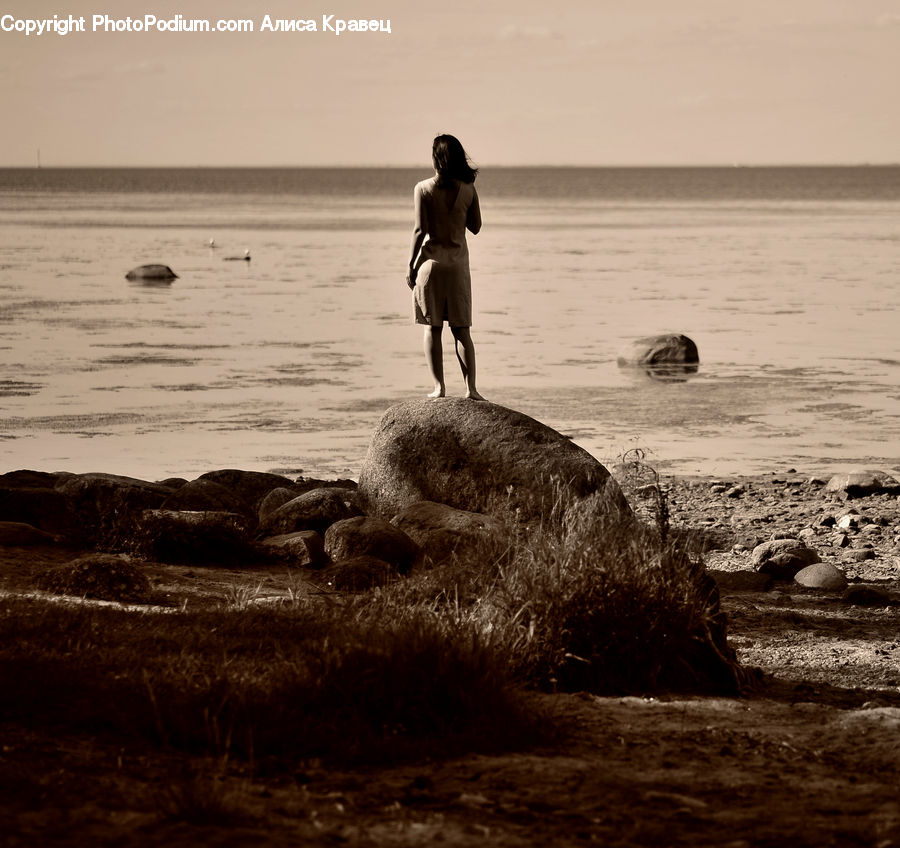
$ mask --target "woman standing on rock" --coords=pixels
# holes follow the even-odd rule
[[[414,192],[415,226],[412,239],[407,284],[413,291],[416,324],[425,325],[424,344],[426,359],[435,386],[429,397],[437,398],[445,395],[442,340],[443,321],[448,321],[455,340],[456,352],[466,387],[466,397],[483,401],[476,388],[475,348],[470,333],[471,321],[471,284],[466,229],[477,235],[482,223],[478,196],[474,186],[477,170],[471,167],[461,143],[452,135],[439,135],[434,139],[432,153],[435,176],[416,185]]]

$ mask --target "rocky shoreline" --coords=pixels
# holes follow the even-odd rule
[[[234,470],[212,471],[194,480],[142,481],[110,474],[48,473],[22,470],[0,475],[0,545],[9,548],[62,545],[81,550],[164,552],[174,564],[202,560],[204,540],[225,535],[226,548],[213,545],[207,553],[262,551],[292,565],[319,569],[340,560],[352,560],[350,572],[389,576],[361,556],[386,560],[395,572],[405,573],[426,554],[435,562],[443,546],[476,545],[496,527],[488,517],[435,504],[424,519],[421,508],[393,522],[362,515],[355,480],[324,481]],[[722,478],[676,476],[659,479],[672,529],[700,548],[707,568],[724,589],[766,591],[791,581],[803,567],[817,562],[840,576],[839,582],[817,588],[849,590],[846,597],[859,603],[886,601],[900,588],[900,485],[890,472],[874,471],[837,475],[827,481],[792,469],[782,473]],[[612,469],[639,513],[641,495],[616,468]],[[884,594],[874,596],[852,591],[858,585],[873,587]],[[329,529],[336,524],[356,538]],[[153,544],[146,541],[152,527]]]
[[[709,570],[726,573],[756,571],[753,553],[760,545],[773,540],[792,539],[815,552],[822,561],[841,570],[849,583],[877,583],[893,589],[900,587],[900,491],[895,477],[887,472],[875,471],[838,474],[826,480],[791,469],[783,473],[724,478],[675,477],[665,481],[672,524],[696,531],[706,540],[706,560]]]

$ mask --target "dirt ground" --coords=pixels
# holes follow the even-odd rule
[[[534,695],[535,708],[551,712],[561,734],[553,746],[497,756],[476,755],[386,769],[328,770],[320,762],[300,762],[295,773],[268,776],[239,765],[191,760],[138,743],[100,744],[95,739],[41,736],[25,726],[0,725],[0,843],[7,845],[346,845],[350,846],[485,845],[738,846],[900,846],[900,502],[892,495],[845,502],[825,492],[821,484],[790,471],[787,475],[710,481],[682,479],[667,481],[673,525],[699,530],[714,548],[706,553],[707,567],[719,581],[732,644],[743,663],[763,669],[763,684],[745,697],[602,698],[589,695]],[[803,530],[824,561],[839,565],[853,584],[863,583],[884,593],[874,606],[854,605],[837,592],[804,589],[792,583],[777,583],[767,591],[739,589],[732,576],[751,572],[750,552],[756,543]],[[158,591],[195,606],[223,600],[262,603],[298,589],[280,568],[232,571],[160,566],[151,571]],[[0,591],[26,592],[34,571],[73,556],[60,550],[0,548]],[[830,524],[855,509],[862,517],[844,534]]]

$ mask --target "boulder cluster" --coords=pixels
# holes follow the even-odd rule
[[[361,590],[410,573],[414,568],[495,556],[506,544],[507,519],[522,521],[556,514],[562,520],[571,508],[600,525],[628,520],[631,514],[626,500],[606,468],[559,433],[522,414],[488,403],[446,398],[405,403],[387,410],[375,434],[357,485],[353,480],[326,481],[231,469],[212,471],[192,480],[173,478],[153,482],[103,473],[76,474],[17,471],[0,476],[0,543],[26,545],[58,540],[81,550],[126,552],[156,562],[229,565],[270,560],[319,571],[318,579],[338,590]]]

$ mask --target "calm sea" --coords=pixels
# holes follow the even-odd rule
[[[320,475],[357,475],[372,431],[388,405],[425,394],[430,385],[404,279],[410,238],[412,186],[428,169],[44,169],[0,170],[0,472],[21,468],[110,472],[154,479],[227,467]],[[486,168],[478,179],[485,226],[471,243],[480,390],[492,401],[521,410],[555,427],[606,463],[633,446],[642,447],[663,470],[719,475],[788,469],[825,473],[858,465],[900,468],[900,167],[790,168]],[[700,348],[700,373],[686,382],[659,382],[616,365],[616,355],[632,338],[662,332],[685,332]],[[168,286],[131,283],[124,276],[134,265],[168,263],[180,277]],[[445,353],[450,394],[463,390],[447,333]]]

